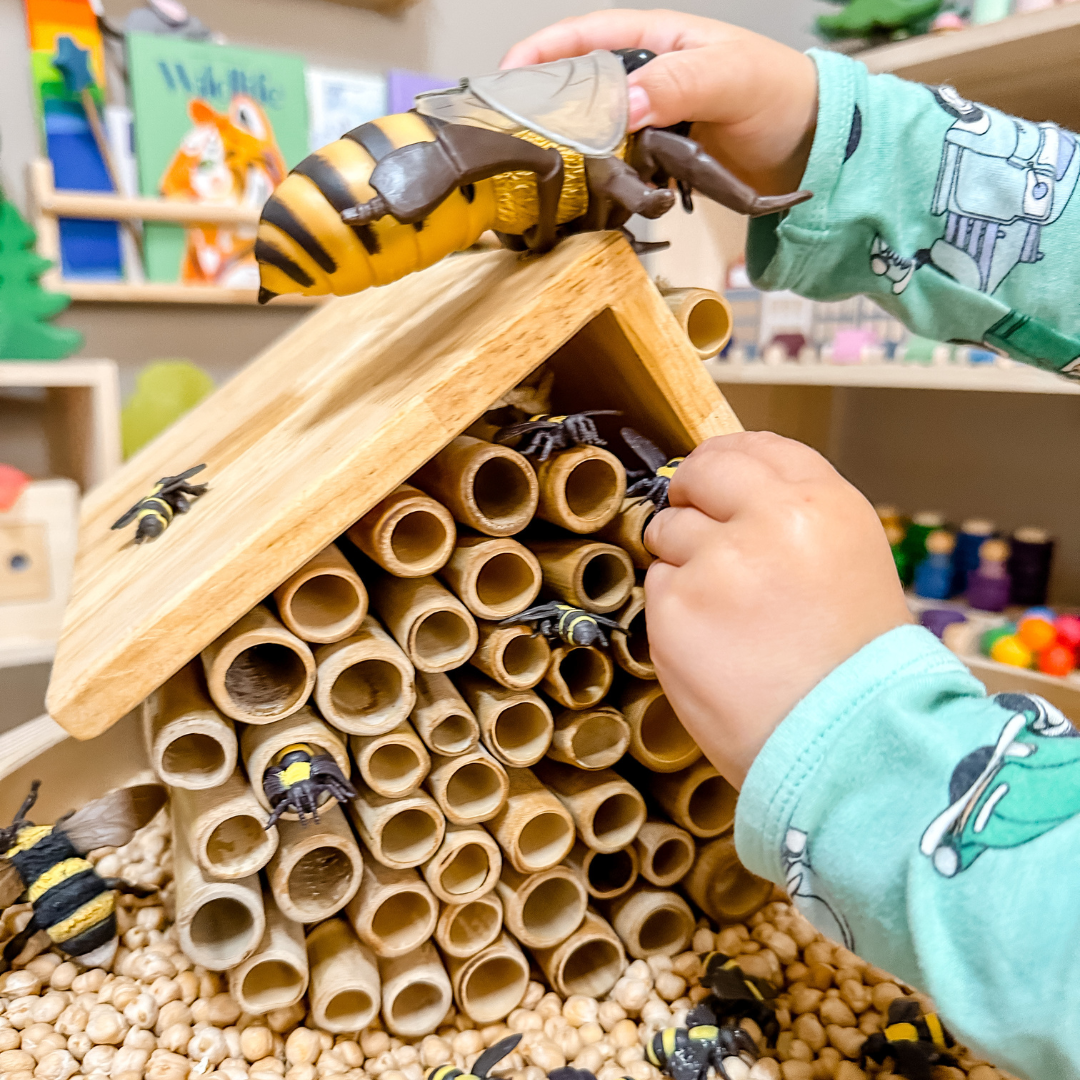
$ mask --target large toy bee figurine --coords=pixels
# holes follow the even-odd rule
[[[25,817],[37,799],[40,782],[36,780],[10,826],[0,829],[0,907],[8,907],[22,896],[33,905],[33,914],[26,927],[6,944],[0,962],[0,971],[6,971],[35,935],[42,932],[51,944],[88,967],[109,965],[117,947],[116,890],[139,896],[150,896],[155,890],[100,876],[84,857],[91,850],[105,846],[121,846],[129,842],[136,831],[150,821],[166,801],[165,787],[155,784],[119,789],[58,820],[54,825],[35,825]]]
[[[714,1068],[719,1080],[742,1080],[757,1059],[757,1048],[749,1034],[741,1028],[700,1025],[688,1028],[670,1028],[657,1032],[646,1048],[647,1060],[674,1080],[706,1080],[709,1068]]]
[[[138,522],[134,542],[140,544],[147,540],[154,540],[164,532],[176,514],[186,513],[190,508],[191,500],[204,494],[209,489],[207,484],[193,485],[186,482],[207,467],[204,463],[175,476],[165,477],[158,481],[152,493],[138,502],[112,525],[111,529],[121,529],[133,520]]]
[[[689,1011],[687,1018],[687,1024],[722,1024],[736,1022],[744,1018],[753,1019],[771,1045],[779,1031],[775,1012],[770,1003],[777,996],[777,988],[767,980],[744,973],[735,960],[722,953],[714,952],[704,957],[704,973],[699,984],[711,991],[709,997]]]
[[[519,453],[527,457],[535,455],[538,463],[546,461],[553,452],[571,447],[588,445],[601,447],[608,445],[599,435],[592,417],[603,415],[621,415],[619,410],[590,410],[568,415],[556,416],[545,414],[533,415],[528,421],[503,428],[496,434],[494,441],[505,445],[522,436],[530,435],[518,449]]]
[[[260,267],[262,303],[281,293],[346,295],[398,279],[472,245],[485,230],[494,230],[507,248],[544,252],[569,232],[621,228],[634,212],[655,219],[673,207],[676,194],[667,188],[671,179],[741,213],[755,216],[783,211],[811,197],[809,192],[762,198],[682,133],[648,127],[628,135],[627,73],[654,58],[647,50],[606,51],[463,80],[459,86],[418,95],[414,110],[365,123],[300,162],[264,206],[255,251]]]
[[[629,633],[626,629],[613,620],[561,602],[550,602],[535,606],[500,622],[499,626],[533,624],[534,636],[541,633],[552,645],[560,641],[571,647],[586,647],[595,645],[608,646],[609,642],[604,632],[605,627],[612,632]]]
[[[931,1066],[957,1066],[957,1060],[946,1051],[956,1042],[934,1013],[922,1013],[918,1002],[907,999],[895,999],[890,1004],[888,1012],[888,1024],[883,1031],[870,1035],[862,1046],[862,1065],[868,1058],[880,1064],[892,1057],[894,1074],[912,1080],[931,1080]]]
[[[649,440],[631,428],[622,428],[621,434],[625,442],[646,465],[649,470],[643,474],[628,472],[628,476],[639,478],[627,488],[627,498],[639,497],[653,502],[657,512],[668,506],[668,486],[678,466],[686,458],[678,457],[670,459]]]
[[[341,804],[357,797],[357,792],[331,756],[306,743],[288,745],[276,754],[271,765],[264,771],[263,788],[272,809],[266,828],[271,828],[285,811],[297,812],[301,824],[306,824],[305,815],[309,815],[319,822],[318,809],[327,794]]]
[[[502,1039],[479,1055],[473,1065],[471,1070],[467,1072],[452,1065],[436,1066],[428,1075],[426,1080],[487,1080],[487,1073],[516,1048],[522,1038],[522,1034],[515,1034]]]

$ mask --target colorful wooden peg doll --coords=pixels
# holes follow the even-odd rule
[[[1002,611],[1008,603],[1011,583],[1006,567],[1009,554],[1009,545],[1005,541],[998,539],[984,541],[979,550],[980,567],[969,575],[966,598],[972,607],[988,611]]]
[[[914,585],[916,594],[926,598],[944,600],[952,594],[953,571],[953,557],[956,541],[955,535],[946,530],[937,530],[929,534],[926,540],[926,558],[915,568]]]

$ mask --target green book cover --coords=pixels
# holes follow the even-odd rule
[[[131,34],[127,39],[140,193],[190,202],[261,207],[273,189],[308,152],[308,122],[304,62],[297,56],[264,50],[189,41],[167,35]],[[256,289],[259,270],[254,257],[255,229],[220,226],[184,227],[147,223],[145,247],[148,280]]]

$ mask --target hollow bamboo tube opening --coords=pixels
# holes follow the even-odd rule
[[[553,649],[551,661],[543,680],[543,687],[546,693],[567,709],[586,709],[599,703],[611,688],[614,672],[612,661],[606,652],[594,647],[577,647],[564,645]]]
[[[432,857],[441,845],[445,829],[445,819],[435,802],[423,790],[404,797],[392,799],[379,795],[362,782],[357,781],[358,797],[349,803],[349,810],[360,837],[378,862],[391,869],[404,869],[418,866]]]
[[[653,787],[654,794],[673,822],[698,838],[712,838],[727,830],[734,822],[737,793],[707,760],[701,759],[688,768],[676,773],[656,777]]]
[[[636,569],[647,570],[655,560],[655,556],[645,547],[643,538],[645,529],[650,519],[655,512],[655,505],[649,500],[636,496],[624,500],[620,510],[610,522],[601,529],[597,530],[597,537],[626,551],[630,557]]]
[[[402,650],[375,619],[368,615],[357,632],[341,641],[318,648],[315,655],[318,673],[315,688],[315,700],[322,715],[342,731],[360,735],[380,734],[392,730],[408,716],[415,702],[413,665]]]
[[[624,466],[611,452],[595,446],[578,446],[552,456],[536,466],[539,485],[539,500],[537,516],[577,534],[593,533],[611,521],[620,510],[627,487]]]
[[[478,721],[482,740],[485,746],[498,761],[508,766],[521,768],[534,764],[542,758],[550,745],[553,731],[553,721],[550,710],[544,700],[531,691],[508,689],[474,672],[463,672],[458,679],[458,686]]]
[[[635,585],[628,600],[615,617],[620,626],[625,627],[626,633],[612,632],[610,636],[612,656],[622,669],[635,678],[649,681],[656,679],[655,667],[652,661],[647,629],[644,588]]]
[[[626,967],[626,958],[622,943],[610,925],[590,908],[578,929],[560,944],[550,949],[534,951],[534,955],[553,989],[565,998],[575,994],[598,998],[608,993],[619,979]]]
[[[347,531],[348,538],[370,558],[385,570],[398,577],[411,578],[434,574],[445,564],[453,549],[456,537],[456,527],[451,513],[441,504],[415,487],[403,484],[374,507]]]
[[[347,906],[346,914],[358,936],[377,956],[388,958],[406,955],[431,937],[438,917],[438,905],[431,891],[415,870],[395,870],[384,867],[372,858],[366,861],[361,888]]]
[[[509,788],[506,804],[486,825],[515,869],[522,873],[533,873],[550,868],[563,860],[573,845],[575,833],[573,818],[557,797],[543,786],[529,769],[507,769]]]
[[[630,754],[650,771],[660,773],[672,773],[688,767],[702,756],[702,752],[681,723],[657,682],[633,681],[625,687],[620,700],[620,710],[631,727]]]
[[[699,847],[693,867],[683,880],[682,885],[688,895],[708,916],[718,922],[737,922],[747,919],[767,903],[772,893],[772,883],[749,872],[739,861],[735,848],[733,830]]]
[[[608,853],[597,852],[587,847],[579,839],[567,859],[567,864],[579,875],[589,896],[599,900],[612,899],[628,891],[635,883],[638,876],[639,862],[637,850],[633,844],[614,852]]]
[[[418,788],[430,770],[431,760],[425,747],[409,723],[403,720],[396,728],[385,734],[369,736],[350,736],[350,746],[359,776],[375,793],[392,798],[407,795]]]
[[[314,1021],[318,1028],[331,1032],[356,1032],[369,1025],[379,1011],[381,1000],[379,971],[370,950],[360,943],[345,920],[339,917],[320,923],[307,934],[307,948],[310,973],[309,1001]]]
[[[448,820],[457,825],[469,825],[489,821],[504,807],[508,795],[509,783],[505,769],[481,746],[469,752],[452,758],[435,755],[432,760],[432,768],[426,783],[426,787]]]
[[[474,900],[461,904],[445,905],[439,917],[433,937],[444,954],[450,957],[461,958],[475,955],[496,940],[502,929],[504,917],[503,906],[497,891],[492,891]]]
[[[413,478],[417,486],[446,506],[458,521],[490,536],[509,536],[521,531],[534,515],[538,500],[537,480],[527,459],[511,449],[467,436],[459,436],[417,472]]]
[[[426,942],[407,956],[378,962],[382,982],[382,1016],[387,1029],[393,1034],[403,1038],[418,1037],[433,1032],[445,1016],[452,1002],[452,989],[448,977],[431,942]]]
[[[451,757],[463,754],[475,748],[479,740],[479,726],[475,717],[451,681],[445,674],[417,672],[415,681],[416,701],[410,720],[418,735],[432,752],[444,757]]]
[[[440,576],[476,618],[498,620],[517,614],[530,606],[541,588],[541,570],[535,556],[517,541],[507,538],[475,537],[459,537],[450,559],[441,570]]]
[[[579,540],[555,540],[551,541],[531,541],[527,545],[537,557],[542,569],[544,586],[564,601],[588,611],[602,614],[615,610],[626,601],[634,584],[634,568],[629,556],[622,549],[610,544]]]
[[[664,300],[686,335],[691,346],[703,361],[718,354],[727,344],[732,334],[734,320],[731,306],[724,297],[710,290],[699,288],[676,288],[661,290]]]
[[[436,897],[445,903],[460,905],[481,897],[496,887],[502,867],[502,858],[498,845],[487,831],[478,827],[460,827],[451,825],[447,827],[443,843],[434,857],[423,866],[423,875]]]
[[[211,789],[224,782],[235,769],[238,749],[234,724],[215,708],[205,690],[201,665],[195,660],[180,670],[145,701],[142,713],[143,731],[151,764],[161,781],[172,787],[190,790]]]
[[[502,1019],[519,1006],[527,990],[529,981],[529,964],[524,955],[509,935],[502,933],[497,940],[479,953],[467,959],[450,958],[448,967],[455,999],[462,1012],[477,1024],[489,1024]]]
[[[249,724],[268,723],[294,712],[308,699],[314,686],[316,664],[308,646],[281,623],[264,604],[260,604],[246,614],[202,652],[201,657],[210,695],[217,707],[226,715]]]
[[[501,626],[494,623],[481,621],[478,625],[479,640],[477,649],[470,658],[470,664],[504,687],[519,690],[530,689],[538,685],[545,675],[551,659],[551,648],[543,635],[535,634],[527,625]]]
[[[614,852],[632,843],[647,816],[644,799],[634,787],[611,769],[585,771],[547,758],[535,768],[536,777],[552,791],[573,818],[578,834],[587,847],[600,852]]]
[[[615,708],[603,706],[577,711],[567,709],[554,718],[554,735],[547,756],[556,761],[591,771],[610,767],[623,757],[630,744],[630,727]]]
[[[688,832],[667,822],[649,820],[640,828],[635,844],[639,858],[641,875],[651,884],[664,888],[671,887],[688,873],[695,859],[696,851],[694,840]]]
[[[687,902],[675,893],[649,887],[641,887],[613,900],[609,906],[609,916],[612,926],[623,942],[629,955],[637,959],[644,959],[655,955],[674,956],[688,947],[695,929],[695,918]]]
[[[559,943],[576,930],[584,917],[588,901],[587,893],[580,877],[570,866],[562,864],[532,875],[521,874],[505,864],[496,888],[503,905],[505,925],[523,945],[531,948],[549,948]]]
[[[443,672],[463,665],[476,648],[478,637],[475,621],[460,600],[433,578],[401,579],[387,575],[375,583],[372,590],[372,598],[381,619],[417,670],[427,672]]]
[[[310,642],[324,643],[337,641],[355,632],[366,614],[368,599],[366,590],[360,578],[335,545],[331,544],[312,559],[278,588],[273,594],[281,618],[287,628],[303,640]]]
[[[275,1009],[294,1005],[302,998],[308,987],[309,968],[302,927],[282,914],[269,893],[263,892],[266,926],[262,939],[253,954],[229,972],[229,991],[245,1013],[261,1015]]]

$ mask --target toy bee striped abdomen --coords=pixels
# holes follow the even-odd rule
[[[204,494],[209,489],[207,484],[193,485],[188,483],[189,479],[207,467],[201,464],[174,476],[164,477],[157,482],[152,493],[135,504],[110,527],[114,530],[122,528],[132,521],[137,521],[135,543],[140,544],[147,540],[154,540],[164,532],[177,513],[185,513],[191,508],[191,500]]]
[[[756,1045],[744,1029],[703,1024],[687,1028],[668,1028],[656,1033],[646,1048],[646,1057],[649,1062],[674,1080],[705,1080],[711,1066],[721,1080],[743,1080],[757,1058]]]

